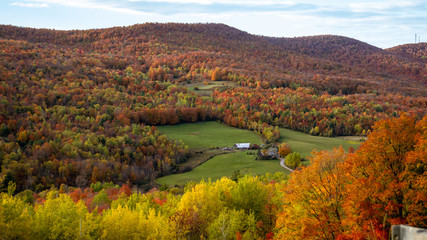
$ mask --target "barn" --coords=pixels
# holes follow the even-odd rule
[[[249,143],[236,143],[235,145],[234,143],[234,148],[237,149],[249,149],[251,148],[251,144]]]

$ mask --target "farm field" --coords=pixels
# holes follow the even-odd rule
[[[287,170],[282,169],[279,164],[278,160],[263,161],[259,160],[255,160],[256,155],[248,155],[247,152],[251,152],[256,153],[256,151],[250,151],[242,152],[238,151],[233,153],[223,154],[216,156],[196,167],[190,172],[165,176],[156,180],[156,183],[170,185],[182,185],[190,181],[198,182],[203,179],[208,180],[208,179],[215,180],[225,176],[231,176],[235,170],[240,170],[242,174],[253,174],[253,175],[269,173],[274,173],[278,171],[282,171],[289,174]],[[198,122],[166,126],[159,126],[158,129],[170,138],[177,140],[181,140],[192,149],[203,149],[217,147],[233,146],[234,143],[241,142],[249,142],[259,144],[263,144],[258,136],[253,132],[230,127],[216,122]],[[289,144],[293,151],[300,152],[301,156],[305,158],[311,154],[312,150],[316,149],[320,150],[329,149],[342,145],[348,151],[349,147],[357,148],[362,141],[358,141],[361,137],[337,137],[333,138],[314,136],[282,128],[280,130],[281,135],[280,142],[285,142]]]
[[[347,152],[351,146],[356,150],[362,142],[360,139],[366,139],[363,137],[358,137],[354,136],[350,137],[335,137],[331,138],[327,137],[314,136],[307,134],[283,128],[280,128],[280,137],[279,141],[288,143],[294,152],[298,152],[302,155],[300,156],[305,158],[311,155],[311,151],[315,149],[320,150],[332,149],[341,145],[343,146]]]
[[[171,139],[182,140],[191,149],[219,147],[232,146],[236,143],[241,142],[249,142],[258,144],[262,144],[260,138],[253,132],[230,127],[216,122],[211,121],[207,122],[188,123],[175,125],[159,126],[157,128]],[[312,150],[316,149],[319,150],[331,149],[341,145],[348,151],[349,147],[357,148],[363,142],[359,140],[366,138],[362,137],[353,136],[349,137],[335,137],[331,138],[327,137],[314,136],[307,134],[283,128],[280,128],[280,132],[281,136],[279,141],[288,143],[291,146],[292,150],[300,153],[302,157],[310,156]]]
[[[240,170],[241,174],[262,175],[266,173],[284,172],[285,174],[289,174],[289,172],[281,167],[278,160],[255,160],[256,155],[249,155],[246,153],[250,152],[256,154],[256,150],[250,150],[248,151],[240,151],[216,156],[189,172],[178,174],[170,175],[157,179],[156,182],[160,184],[173,185],[183,185],[190,181],[197,182],[201,181],[202,179],[206,180],[210,179],[213,181],[219,179],[224,176],[232,177],[233,171]]]
[[[209,148],[218,147],[232,147],[235,143],[248,142],[258,144],[262,144],[260,138],[253,132],[246,130],[239,129],[227,126],[213,121],[201,122],[180,124],[176,125],[159,126],[156,128],[172,139],[181,140],[191,149]]]

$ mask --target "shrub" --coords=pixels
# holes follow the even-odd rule
[[[294,152],[289,154],[288,154],[285,159],[285,164],[289,167],[294,169],[300,166],[301,162],[301,158],[299,153],[298,152]]]
[[[279,147],[279,148],[278,152],[281,157],[285,157],[292,152],[292,151],[289,145],[285,143],[282,143]]]

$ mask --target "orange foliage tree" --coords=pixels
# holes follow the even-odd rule
[[[329,152],[325,151],[317,152],[311,160],[311,165],[293,173],[288,183],[283,190],[283,210],[278,216],[276,227],[278,239],[388,239],[391,225],[400,224],[407,224],[417,227],[427,227],[427,116],[417,122],[414,117],[403,114],[399,118],[383,120],[376,123],[366,142],[354,153],[347,156],[342,148]]]
[[[283,210],[278,216],[276,224],[279,239],[335,239],[344,231],[342,222],[343,216],[342,205],[344,198],[344,183],[342,169],[336,166],[345,161],[346,155],[345,150],[341,147],[330,152],[326,151],[314,152],[311,161],[311,165],[293,173],[290,180],[283,190],[284,191],[283,202],[284,200]]]
[[[290,148],[289,144],[283,143],[279,146],[278,154],[279,152],[280,156],[285,157],[292,152],[291,147]]]
[[[367,238],[386,239],[392,224],[410,224],[416,226],[427,227],[427,162],[426,153],[427,117],[417,123],[413,117],[403,115],[397,119],[390,119],[377,122],[367,140],[355,154],[351,155],[346,163],[346,170],[348,174],[348,179],[345,210],[348,214],[347,222],[353,233],[357,232]]]

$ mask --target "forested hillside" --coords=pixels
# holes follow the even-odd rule
[[[393,53],[397,54],[401,56],[404,56],[419,60],[422,60],[424,63],[427,62],[427,43],[420,43],[416,44],[408,44],[402,45],[387,49],[386,50]]]
[[[283,174],[268,174],[264,176],[240,176],[235,179],[223,178],[215,182],[205,181],[189,184],[183,189],[173,188],[161,191],[154,189],[143,194],[132,190],[128,185],[117,186],[111,183],[93,183],[86,189],[62,186],[58,189],[52,189],[36,193],[27,190],[13,196],[16,187],[10,183],[6,193],[0,193],[0,237],[6,239],[249,239],[383,239],[388,240],[391,224],[406,224],[427,228],[427,160],[426,156],[427,116],[418,122],[412,117],[402,116],[377,122],[367,140],[355,153],[347,154],[341,147],[330,151],[313,152],[310,165],[294,172],[288,181]]]
[[[86,187],[99,181],[142,186],[149,184],[157,177],[178,171],[177,164],[186,160],[188,149],[182,143],[173,141],[160,134],[154,126],[159,125],[212,120],[221,121],[231,126],[255,131],[268,143],[277,141],[280,136],[278,126],[322,136],[367,135],[376,120],[399,116],[405,112],[419,119],[426,115],[426,65],[423,58],[409,58],[400,51],[385,51],[353,39],[335,36],[322,36],[299,38],[272,38],[252,35],[221,24],[144,24],[106,29],[63,31],[0,26],[0,131],[1,187],[4,192],[10,182],[15,182],[18,191],[29,189],[37,192],[64,184],[71,186]],[[196,86],[208,86],[220,83],[208,94],[199,94]]]

